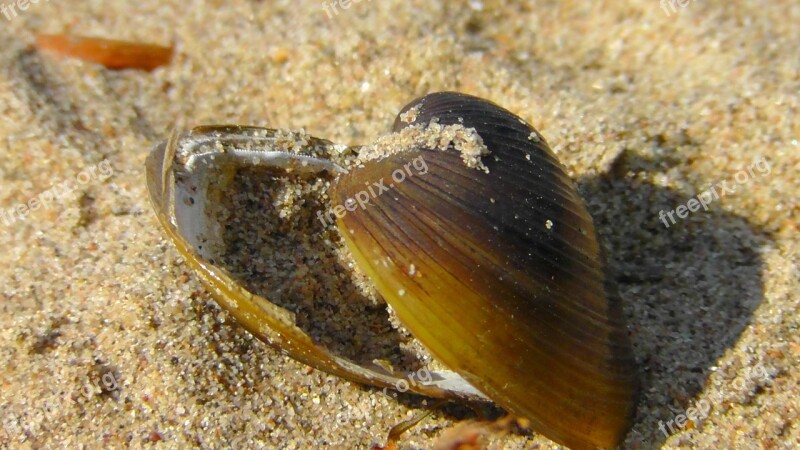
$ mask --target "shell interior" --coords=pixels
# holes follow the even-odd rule
[[[336,355],[310,337],[306,331],[297,326],[293,313],[246,289],[220,264],[226,245],[223,238],[226,226],[219,211],[226,190],[239,170],[261,166],[277,173],[338,174],[346,172],[344,168],[319,155],[346,152],[347,147],[306,136],[291,142],[291,134],[283,131],[252,127],[226,126],[206,126],[172,137],[154,148],[147,160],[147,181],[152,203],[159,219],[173,242],[210,290],[219,304],[232,313],[245,328],[270,345],[311,366],[357,382],[393,389],[407,386],[410,391],[433,397],[445,397],[486,402],[485,395],[468,383],[456,372],[445,369],[429,371],[424,379],[411,373],[395,373],[378,364],[359,364]]]

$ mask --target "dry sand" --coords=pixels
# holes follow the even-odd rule
[[[626,448],[794,448],[800,445],[800,348],[798,206],[800,155],[800,4],[792,0],[765,2],[690,2],[667,15],[656,0],[621,2],[543,2],[531,7],[509,2],[360,1],[329,18],[320,1],[138,2],[33,2],[9,20],[0,14],[0,172],[2,316],[0,335],[0,448],[188,448],[370,448],[397,422],[420,411],[423,402],[409,395],[394,399],[299,364],[253,339],[217,307],[166,239],[148,205],[143,176],[145,154],[173,128],[215,123],[238,123],[297,129],[343,144],[367,143],[385,133],[398,110],[413,98],[438,90],[456,90],[488,98],[520,115],[540,130],[581,188],[609,253],[609,268],[622,294],[645,387],[635,424],[626,441]],[[32,52],[33,32],[64,32],[177,45],[173,64],[150,73],[134,71],[111,72],[93,65]],[[407,435],[402,448],[430,448],[446,429],[467,415],[457,408],[439,412]],[[666,228],[658,215],[686,204],[709,186],[725,181],[736,190]],[[558,448],[541,436],[519,434],[491,439],[493,448]],[[66,182],[74,189],[14,221],[7,210],[32,199],[48,200],[51,187]],[[694,405],[709,405],[709,414],[687,424],[678,416]]]

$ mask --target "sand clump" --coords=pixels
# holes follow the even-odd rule
[[[413,124],[398,131],[381,137],[375,142],[359,149],[359,160],[364,161],[374,160],[416,149],[424,149],[438,151],[454,150],[459,152],[465,165],[471,168],[476,168],[488,173],[488,169],[480,159],[490,154],[490,152],[475,129],[466,127],[460,124],[442,125],[436,120],[432,120],[427,124]],[[404,120],[415,120],[415,116],[405,116]],[[404,114],[414,111],[413,108]]]

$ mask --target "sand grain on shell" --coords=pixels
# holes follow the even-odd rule
[[[488,168],[482,163],[481,158],[491,153],[476,130],[459,124],[447,125],[442,125],[433,119],[429,124],[417,124],[406,127],[399,131],[381,137],[375,142],[359,149],[359,160],[366,161],[380,159],[390,155],[397,154],[417,149],[425,149],[437,151],[445,151],[453,149],[460,153],[462,159],[468,167],[488,172]],[[410,115],[405,118],[411,120]]]

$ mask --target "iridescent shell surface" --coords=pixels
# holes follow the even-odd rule
[[[343,204],[377,180],[391,189],[339,219],[340,230],[358,262],[410,332],[426,346],[434,356],[504,408],[531,421],[535,430],[573,448],[615,448],[630,427],[634,409],[635,367],[619,300],[607,294],[602,258],[592,221],[574,186],[543,138],[519,117],[494,104],[472,96],[447,92],[428,95],[409,104],[400,114],[413,110],[414,120],[407,124],[398,116],[394,131],[432,121],[444,125],[460,124],[476,130],[491,153],[482,159],[489,173],[466,166],[458,152],[416,148],[364,164],[340,177],[332,196],[334,204]],[[397,182],[391,175],[409,161],[422,156],[429,172]]]

